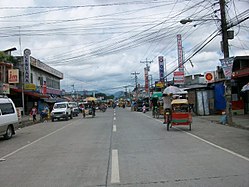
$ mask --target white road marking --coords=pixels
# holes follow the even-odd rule
[[[113,151],[112,149],[112,164],[111,179],[111,183],[120,183],[119,170],[118,154],[118,150],[114,149]]]
[[[117,129],[116,125],[113,125],[113,132],[116,132],[117,130]]]
[[[172,127],[183,132],[193,137],[206,143],[210,145],[226,152],[238,157],[243,159],[247,161],[249,161],[249,158],[245,156],[239,154],[230,150],[215,144],[204,139],[200,137],[189,132],[184,131],[176,127]],[[162,121],[158,119],[156,119],[154,120],[159,121],[161,124],[162,122]],[[154,118],[150,117],[151,116],[147,116],[150,118],[154,119]]]
[[[185,133],[193,137],[206,143],[212,146],[224,151],[229,153],[233,155],[243,159],[247,161],[249,161],[249,158],[245,156],[241,155],[230,150],[222,147],[213,143],[210,142],[202,138],[200,138],[200,137],[188,132],[183,131],[181,129],[174,127],[175,128],[179,130],[180,130]]]
[[[115,116],[113,120],[116,120],[116,118]]]
[[[8,157],[28,147],[48,137],[49,136],[50,136],[67,127],[73,124],[71,123],[59,129],[57,129],[57,130],[42,137],[22,147],[4,156],[0,158],[0,160],[4,160]]]

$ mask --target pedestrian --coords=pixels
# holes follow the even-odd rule
[[[41,122],[47,121],[48,119],[49,110],[48,106],[45,105],[44,108],[41,113]]]
[[[83,117],[84,119],[86,115],[85,111],[85,107],[83,103],[81,107]]]
[[[31,117],[32,115],[33,122],[36,122],[37,108],[34,106],[33,106],[30,112]]]

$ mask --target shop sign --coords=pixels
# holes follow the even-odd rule
[[[25,49],[24,52],[24,57],[23,55],[24,63],[24,83],[30,83],[30,77],[31,79],[30,75],[31,73],[30,70],[31,72],[30,63],[30,57],[31,51],[29,49]]]
[[[19,69],[9,69],[8,72],[8,83],[19,83]]]
[[[180,72],[184,72],[183,60],[183,56],[182,43],[181,34],[178,34],[177,36],[177,40],[178,54],[178,64],[179,70]]]
[[[1,83],[0,86],[1,86],[0,91],[1,94],[10,94],[10,89],[9,84],[3,83]]]
[[[177,84],[179,85],[182,84],[180,85],[184,84],[184,72],[180,71],[176,71],[178,72],[174,72],[174,84]]]
[[[163,88],[164,86],[164,82],[162,82],[158,81],[160,82],[155,82],[156,87],[159,88]]]
[[[209,83],[213,82],[214,80],[214,72],[205,72],[204,75],[205,81]]]
[[[148,68],[144,68],[145,84],[145,92],[148,93],[149,91],[149,85],[148,72]]]
[[[36,89],[36,85],[34,84],[24,84],[24,90],[31,90],[35,91]]]
[[[159,56],[158,58],[159,66],[159,77],[160,81],[163,81],[164,79],[164,57],[163,56]]]

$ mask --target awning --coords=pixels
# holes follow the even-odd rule
[[[24,94],[27,95],[39,98],[49,98],[49,96],[47,95],[43,95],[43,94],[31,91],[25,91],[24,89]],[[9,88],[15,92],[17,92],[21,93],[22,91],[22,89],[16,88]]]

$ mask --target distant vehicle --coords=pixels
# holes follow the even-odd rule
[[[143,105],[147,106],[146,107],[146,111],[150,110],[149,109],[149,99],[148,98],[144,98],[142,99],[138,99],[136,103],[136,111],[142,112],[143,110]]]
[[[80,112],[78,105],[76,102],[69,102],[69,106],[72,108],[73,116],[78,116],[78,115]]]
[[[73,115],[72,108],[70,107],[68,102],[59,102],[54,104],[53,109],[51,113],[51,119],[53,123],[55,119],[59,119],[58,120],[62,118],[66,120],[70,117],[71,120],[73,117]]]
[[[0,97],[0,133],[1,137],[3,134],[4,138],[4,139],[8,139],[12,138],[12,135],[14,135],[19,123],[18,118],[17,111],[15,106],[13,102],[10,98],[4,97]]]

